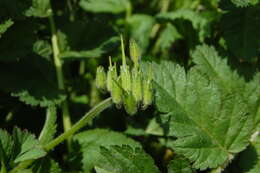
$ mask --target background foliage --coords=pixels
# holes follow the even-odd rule
[[[37,159],[28,169],[20,170],[21,173],[65,172],[130,173],[155,173],[159,172],[178,173],[208,172],[247,173],[260,173],[260,142],[259,138],[260,118],[260,5],[258,0],[115,0],[61,0],[57,1],[43,0],[0,0],[0,128],[0,172],[14,168],[19,162]],[[112,57],[113,62],[121,63],[120,34],[123,34],[126,46],[131,38],[135,39],[140,47],[143,71],[152,66],[154,77],[155,99],[154,105],[145,110],[140,110],[136,115],[130,116],[122,109],[118,110],[114,106],[104,111],[90,123],[79,133],[72,137],[70,150],[65,144],[60,145],[48,154],[39,146],[49,143],[54,137],[63,132],[62,115],[64,111],[61,105],[66,102],[72,124],[76,122],[91,108],[109,95],[96,90],[94,81],[97,65],[108,67],[108,56]],[[57,65],[53,57],[55,53],[53,47],[53,24],[55,26],[64,79],[65,88],[59,87],[56,73]],[[44,124],[45,118],[49,118],[49,124]]]

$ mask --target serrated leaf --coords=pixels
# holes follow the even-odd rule
[[[0,37],[1,39],[1,35],[6,32],[8,28],[12,26],[14,23],[10,18],[8,21],[7,19],[4,23],[0,24]]]
[[[182,36],[177,30],[175,26],[169,23],[167,23],[166,27],[164,29],[160,34],[159,38],[158,39],[158,45],[160,46],[161,50],[169,49],[173,43],[177,40],[182,38]]]
[[[254,128],[260,130],[260,72],[259,72],[257,73],[256,73],[253,79],[248,83],[247,84],[245,88],[245,92],[244,96],[245,100],[247,103],[249,107],[249,109],[252,114],[254,118]]]
[[[142,149],[138,148],[134,148],[134,149],[127,145],[122,145],[124,146],[112,146],[107,149],[107,148],[102,147],[100,148],[103,160],[97,164],[98,166],[99,167],[109,172],[120,173],[159,173],[159,172],[158,168],[154,165],[154,162],[151,157],[142,150]]]
[[[154,18],[148,15],[140,14],[134,14],[136,15],[132,15],[127,21],[129,25],[131,38],[132,38],[137,42],[140,47],[141,53],[144,53],[148,47],[149,45],[149,40],[151,31],[153,26],[155,22]]]
[[[52,54],[52,48],[50,44],[46,41],[42,40],[39,40],[35,42],[33,46],[33,52],[39,55],[40,56],[47,58],[49,58]]]
[[[46,114],[46,118],[44,126],[41,132],[39,137],[39,141],[40,141],[42,145],[44,145],[50,142],[53,138],[56,132],[57,125],[56,124],[57,115],[56,114],[56,108],[54,107],[49,107],[47,110]]]
[[[37,159],[42,157],[46,155],[47,153],[43,150],[39,144],[39,141],[36,140],[34,135],[33,135],[26,131],[21,131],[20,129],[16,128],[14,128],[12,136],[13,136],[14,143],[15,145],[14,147],[17,154],[17,155],[14,161],[16,163],[27,160],[33,159]]]
[[[128,0],[81,0],[79,4],[80,6],[80,7],[89,12],[98,13],[110,13],[117,14],[125,11],[128,5]]]
[[[6,165],[8,165],[10,157],[13,151],[14,143],[12,137],[5,131],[0,129],[0,163],[2,163]]]
[[[109,39],[100,44],[99,46],[91,50],[79,51],[66,51],[61,54],[61,56],[64,60],[69,59],[78,59],[93,58],[97,58],[102,56],[103,54],[108,52],[115,48],[119,45],[119,38],[117,37],[113,37]]]
[[[43,157],[47,154],[42,148],[39,142],[35,137],[35,136],[25,130],[23,131],[18,128],[14,128],[13,131],[12,135],[8,134],[6,131],[0,130],[0,163],[4,163],[5,166],[8,171],[10,169],[17,165],[19,162],[27,160],[36,159]]]
[[[157,69],[155,74],[156,96],[156,104],[159,110],[169,116],[169,136],[175,136],[178,138],[171,146],[177,153],[181,154],[190,159],[194,163],[194,167],[203,170],[209,168],[215,168],[225,163],[232,154],[240,152],[247,146],[252,128],[252,117],[248,112],[248,107],[238,95],[234,94],[229,94],[229,95],[222,93],[220,88],[214,83],[209,81],[195,69],[190,70],[186,75],[183,68],[180,67],[169,62],[163,62],[160,64],[153,64],[153,69]]]
[[[46,157],[36,161],[32,167],[32,169],[33,173],[60,173],[62,172],[59,166],[59,164],[52,159],[48,157]]]
[[[188,160],[182,157],[175,157],[173,160],[172,159],[168,165],[168,173],[193,173],[193,171],[190,164]]]
[[[203,16],[196,12],[192,10],[186,9],[180,9],[173,12],[169,12],[161,13],[158,15],[157,16],[158,19],[163,20],[175,21],[177,19],[181,19],[190,21],[192,24],[193,28],[197,30],[198,31],[199,39],[201,42],[209,35],[210,31],[208,20]]]
[[[109,147],[107,146],[116,145],[121,145],[126,144],[135,147],[140,147],[140,144],[129,138],[128,138],[122,134],[115,132],[103,129],[97,129],[93,130],[89,130],[84,132],[82,132],[74,136],[73,140],[78,143],[79,143],[80,149],[82,153],[83,157],[82,162],[83,166],[83,170],[86,172],[91,172],[91,171],[98,162],[99,164],[99,160],[101,157],[101,153],[100,155],[99,150],[100,146]]]
[[[226,91],[230,93],[236,90],[238,91],[242,88],[244,88],[244,80],[238,76],[236,72],[231,70],[231,69],[227,64],[227,59],[222,59],[218,54],[214,47],[205,45],[199,45],[201,46],[197,46],[195,50],[191,55],[196,66],[195,68],[205,75],[211,80],[216,83]]]
[[[241,95],[244,99],[245,103],[248,105],[250,113],[253,115],[255,124],[254,127],[258,124],[260,120],[259,118],[260,112],[259,108],[260,102],[260,90],[259,86],[260,80],[260,76],[259,72],[255,75],[253,79],[249,83],[245,83],[244,79],[238,76],[237,72],[231,70],[227,63],[227,59],[222,59],[218,54],[214,48],[206,45],[197,46],[195,51],[192,54],[193,61],[196,65],[195,68],[212,81],[216,83],[220,87],[227,93],[235,93]]]
[[[225,34],[223,35],[229,49],[237,58],[242,59],[249,60],[253,58],[256,58],[259,53],[260,42],[258,38],[260,37],[260,20],[258,16],[259,16],[260,10],[260,5],[244,8],[237,8],[228,12],[228,13],[224,14],[221,20],[221,24],[220,24],[222,32]]]
[[[51,13],[50,0],[32,0],[32,5],[25,13],[25,15],[31,17],[29,16],[40,17],[47,17],[51,15]]]

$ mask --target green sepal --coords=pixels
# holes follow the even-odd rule
[[[122,87],[125,91],[130,92],[132,87],[131,84],[131,74],[129,68],[129,67],[127,64],[126,66],[122,65],[121,67],[120,65],[120,74]]]
[[[143,98],[142,93],[143,95],[142,90],[142,73],[135,68],[132,71],[132,93],[135,99],[138,103],[142,101],[142,96]]]
[[[106,74],[104,69],[103,66],[99,66],[97,69],[96,76],[96,84],[97,88],[104,90],[106,90]]]
[[[129,93],[125,93],[127,94],[124,94],[123,103],[124,101],[124,107],[127,113],[131,115],[134,115],[137,111],[137,103],[133,95],[134,94]]]

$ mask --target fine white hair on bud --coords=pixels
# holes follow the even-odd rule
[[[129,42],[129,47],[131,60],[132,60],[134,64],[134,68],[139,68],[140,51],[139,47],[138,46],[138,45],[135,40],[131,38]]]
[[[103,66],[99,66],[97,69],[96,76],[96,84],[97,88],[104,90],[106,90],[106,74],[104,69]]]

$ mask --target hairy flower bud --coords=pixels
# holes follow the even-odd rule
[[[96,76],[96,84],[97,88],[104,90],[106,90],[106,74],[104,69],[103,66],[99,66],[97,69]]]
[[[131,58],[134,64],[135,69],[136,68],[139,68],[139,64],[140,52],[139,48],[137,44],[134,39],[130,39],[129,45],[130,55]]]
[[[124,106],[125,109],[128,114],[133,115],[137,112],[137,103],[134,97],[131,93],[128,93],[124,94],[124,100],[123,98]]]
[[[120,68],[120,75],[122,87],[125,91],[130,92],[131,90],[131,85],[132,87],[131,82],[131,74],[129,68],[130,67],[126,65],[124,66],[123,64]]]
[[[117,78],[117,74],[116,65],[112,66],[111,64],[109,67],[109,69],[107,73],[107,90],[111,92],[112,86],[112,80]]]
[[[147,75],[146,80],[143,81],[143,109],[145,109],[150,105],[152,104],[153,100],[153,89],[152,82],[153,78],[152,67],[150,66],[148,70],[148,74]]]
[[[132,71],[132,93],[135,99],[138,103],[142,101],[142,79],[141,72],[134,68]]]
[[[113,102],[114,102],[119,108],[122,102],[122,99],[123,93],[122,89],[120,85],[120,79],[118,78],[112,78],[112,81],[111,94]]]
[[[143,109],[145,109],[150,105],[152,104],[153,100],[153,91],[152,84],[151,80],[146,80],[145,82],[144,80],[143,87]]]

